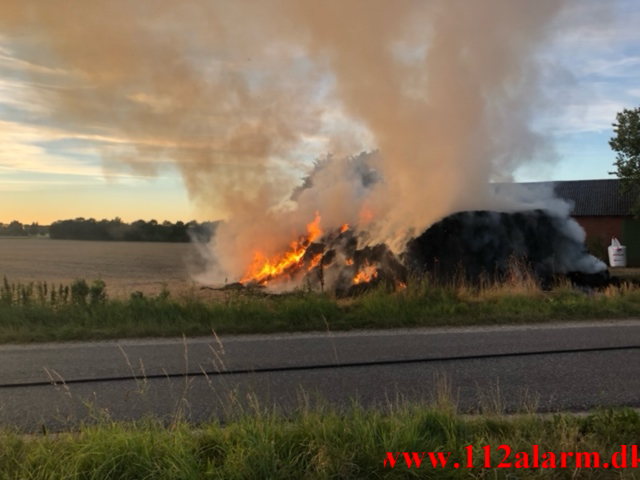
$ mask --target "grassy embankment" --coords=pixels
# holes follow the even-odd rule
[[[606,410],[583,417],[569,414],[501,416],[490,403],[478,416],[461,416],[445,394],[436,406],[392,404],[377,410],[308,407],[287,418],[257,407],[252,411],[240,410],[235,419],[195,426],[179,421],[166,425],[155,420],[133,423],[112,423],[106,418],[71,433],[29,436],[8,432],[0,433],[0,478],[172,479],[325,478],[508,478],[531,479],[554,478],[637,478],[639,469],[576,469],[571,461],[568,469],[482,469],[483,446],[492,445],[491,463],[496,466],[503,457],[498,445],[507,444],[515,451],[531,452],[532,444],[551,452],[573,451],[600,452],[604,461],[623,444],[635,444],[640,436],[640,414],[633,410]],[[525,281],[476,290],[464,286],[444,287],[421,282],[395,293],[377,290],[357,298],[339,300],[326,295],[299,292],[280,296],[266,296],[258,293],[226,292],[217,300],[205,300],[195,295],[173,298],[166,294],[151,298],[135,296],[127,300],[109,300],[101,283],[89,286],[79,281],[67,288],[9,284],[0,286],[0,340],[21,341],[154,335],[209,334],[212,328],[219,332],[257,332],[338,328],[481,324],[566,319],[635,316],[640,312],[640,290],[628,287],[587,295],[567,287],[543,293]],[[426,459],[421,469],[409,469],[401,456],[395,468],[384,468],[385,452],[426,451],[452,452],[451,462],[462,460],[465,446],[473,445],[476,468],[431,468]]]
[[[561,414],[545,417],[528,414],[508,417],[492,414],[481,416],[461,416],[451,407],[419,407],[414,405],[391,408],[385,411],[371,411],[356,407],[344,412],[327,409],[307,409],[287,418],[263,411],[240,417],[224,425],[210,423],[195,427],[179,422],[167,426],[154,421],[124,424],[103,422],[95,426],[85,426],[76,432],[51,435],[26,436],[10,433],[0,434],[0,477],[39,479],[64,478],[101,479],[298,479],[431,478],[466,479],[497,478],[540,479],[544,478],[617,479],[638,478],[639,469],[576,468],[575,460],[568,457],[567,468],[555,469],[529,468],[483,468],[483,446],[491,445],[491,466],[499,465],[505,453],[497,448],[505,443],[513,450],[507,461],[514,462],[516,452],[527,452],[532,456],[532,445],[539,445],[540,452],[599,452],[603,462],[609,462],[612,454],[622,446],[637,443],[640,433],[640,414],[633,410],[607,410],[584,416]],[[432,468],[427,455],[420,468],[408,468],[402,455],[393,469],[383,464],[387,452],[453,452],[446,467]],[[465,448],[472,444],[474,468],[466,468]],[[456,469],[451,465],[458,460],[464,467]]]
[[[403,291],[393,292],[378,289],[355,298],[337,299],[329,295],[307,292],[297,292],[280,295],[266,295],[262,292],[234,291],[219,292],[217,298],[203,298],[198,291],[175,298],[167,292],[154,297],[133,296],[125,300],[108,298],[104,284],[98,281],[91,285],[79,281],[68,287],[40,284],[16,285],[6,281],[0,285],[0,342],[19,342],[154,336],[209,335],[213,329],[218,333],[263,333],[267,332],[432,326],[482,325],[487,324],[541,322],[561,320],[635,317],[640,315],[640,287],[625,286],[587,294],[567,285],[545,293],[525,278],[479,289],[463,285],[445,287],[431,284],[427,281],[415,282]]]

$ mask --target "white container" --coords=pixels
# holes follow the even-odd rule
[[[621,245],[615,236],[612,240],[611,244],[608,248],[609,263],[611,267],[626,267],[627,263],[626,250],[626,246]]]

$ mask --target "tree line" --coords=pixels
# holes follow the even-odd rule
[[[193,238],[203,241],[208,241],[215,231],[218,222],[206,222],[200,223],[193,221],[185,223],[181,221],[174,223],[167,221],[160,223],[155,220],[146,221],[140,220],[130,223],[125,223],[119,218],[98,220],[91,218],[77,218],[53,222],[50,226],[41,226],[36,223],[25,225],[17,221],[6,224],[0,223],[0,236],[13,236],[17,237],[36,236],[47,236],[53,239],[116,241],[176,242],[188,242]]]
[[[48,227],[38,225],[38,223],[33,223],[29,225],[25,225],[15,220],[7,224],[0,223],[0,236],[9,237],[7,236],[17,237],[21,237],[41,235],[48,235]]]

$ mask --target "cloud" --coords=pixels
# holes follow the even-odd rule
[[[616,113],[622,110],[626,105],[620,102],[605,100],[581,104],[570,105],[564,109],[564,113],[554,121],[550,128],[554,129],[556,135],[563,135],[581,133],[598,133],[611,129],[611,124],[615,119]]]
[[[34,98],[33,88],[24,82],[5,79],[0,77],[0,106],[9,106],[20,112],[28,113],[31,116],[35,115],[40,116],[45,115],[48,113],[46,108]],[[2,117],[7,115],[0,115]]]
[[[606,57],[595,58],[585,63],[580,69],[580,75],[596,75],[613,80],[620,78],[630,78],[637,79],[640,68],[640,56],[632,55],[615,58]]]
[[[611,2],[590,0],[571,4],[563,13],[555,24],[561,33],[544,55],[548,62],[564,73],[565,82],[554,82],[552,76],[546,87],[553,99],[552,106],[539,113],[536,124],[544,132],[558,137],[580,133],[596,133],[610,130],[617,112],[636,105],[638,95],[637,80],[640,76],[640,34],[637,26],[640,22],[640,6],[637,2],[626,0]]]
[[[20,73],[25,72],[32,73],[45,74],[55,76],[68,76],[69,72],[59,68],[54,68],[48,67],[24,60],[13,56],[12,51],[8,48],[0,45],[0,68],[13,70]]]
[[[75,147],[46,147],[47,142],[57,142],[63,140],[82,138],[82,136],[74,136],[55,128],[44,126],[24,124],[0,119],[0,168],[5,176],[10,173],[21,173],[44,174],[55,176],[66,176],[65,181],[70,181],[70,176],[83,177],[90,179],[99,179],[104,183],[107,177],[102,164],[94,149],[90,147],[81,148]],[[148,178],[142,175],[127,174],[119,172],[108,175],[110,179],[115,179],[120,181],[131,180],[140,180]]]
[[[70,185],[76,185],[80,184],[84,186],[99,185],[104,183],[97,180],[84,179],[81,183],[73,180],[75,179],[66,179],[62,180],[58,179],[33,179],[35,178],[23,179],[7,178],[4,174],[0,180],[0,192],[4,193],[15,192],[27,192],[40,191],[44,189],[48,190],[57,189],[63,190],[69,188]]]

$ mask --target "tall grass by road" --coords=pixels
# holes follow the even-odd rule
[[[81,428],[78,432],[53,435],[24,436],[10,433],[0,434],[0,477],[8,479],[34,479],[69,478],[109,480],[143,479],[379,479],[383,478],[508,479],[630,479],[638,477],[638,468],[575,468],[575,459],[568,459],[567,468],[558,469],[528,468],[483,468],[485,446],[490,446],[490,465],[495,466],[504,460],[515,464],[515,452],[526,452],[532,456],[532,445],[538,445],[541,452],[598,452],[603,462],[609,462],[612,454],[623,445],[637,444],[640,434],[640,413],[631,409],[601,411],[585,416],[562,414],[546,417],[529,414],[509,418],[498,415],[462,416],[446,406],[428,407],[410,405],[381,410],[365,410],[357,406],[344,412],[328,409],[303,409],[297,415],[285,417],[262,410],[236,419],[225,424],[209,423],[195,427],[179,422],[167,426],[152,420],[140,423],[118,424],[106,422]],[[408,467],[401,455],[393,468],[383,465],[387,452],[452,452],[447,465],[434,468],[426,458],[420,468]],[[452,464],[458,460],[466,467],[464,454],[466,446],[472,446],[474,468],[455,468]],[[498,445],[508,445],[513,453],[506,459]]]
[[[640,289],[632,286],[611,287],[603,291],[586,293],[565,285],[545,293],[529,282],[520,280],[482,288],[472,288],[462,284],[455,286],[436,285],[427,281],[413,282],[403,291],[393,292],[380,288],[351,299],[338,299],[326,294],[300,291],[281,295],[269,295],[254,291],[220,291],[215,298],[205,298],[197,291],[174,298],[167,290],[153,297],[134,294],[128,299],[109,299],[104,282],[97,281],[90,284],[82,280],[68,286],[39,284],[13,284],[6,279],[0,286],[0,342],[20,342],[155,336],[208,335],[213,329],[218,333],[264,333],[268,332],[433,326],[480,325],[486,324],[540,322],[563,320],[634,317],[640,315]]]

